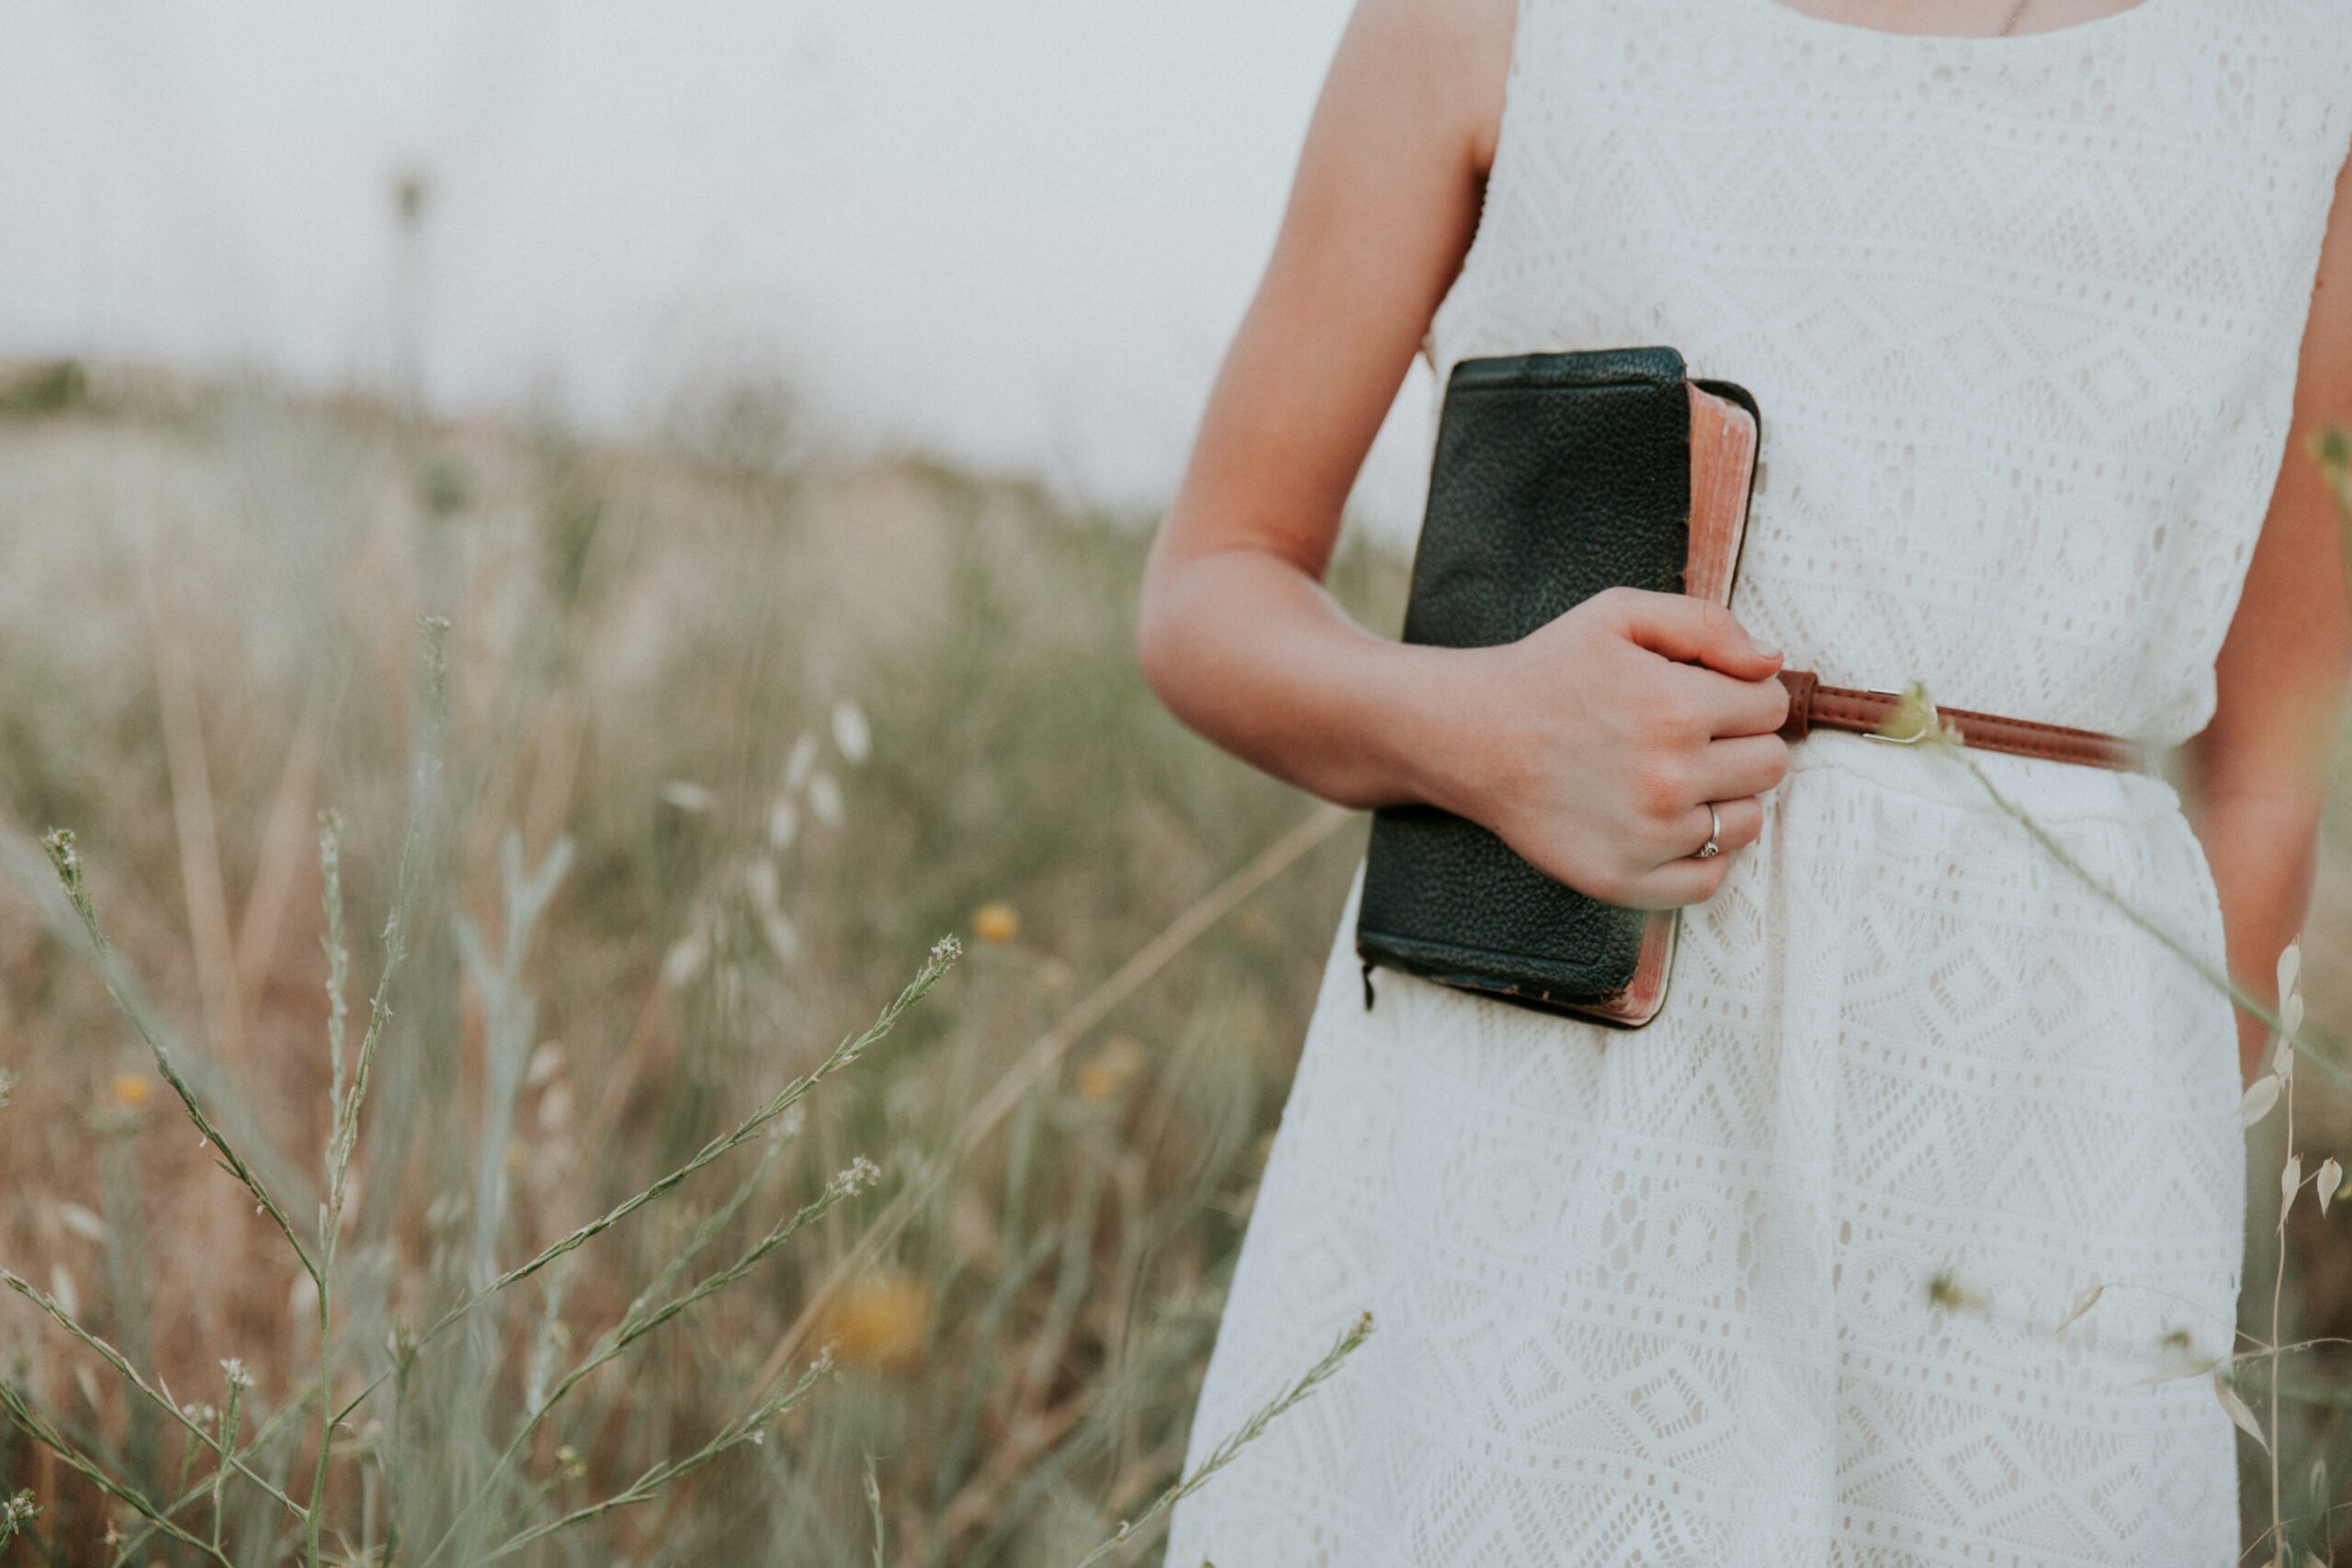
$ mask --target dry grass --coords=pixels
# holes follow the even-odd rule
[[[322,1495],[322,1560],[476,1561],[515,1540],[515,1562],[1027,1564],[1141,1559],[1152,1532],[1118,1533],[1175,1482],[1193,1389],[1357,843],[1353,831],[1180,732],[1144,692],[1127,650],[1142,520],[1102,517],[1030,487],[913,458],[846,462],[802,449],[775,389],[719,389],[639,445],[588,446],[553,425],[420,429],[380,407],[292,400],[268,388],[50,377],[0,394],[0,1260],[26,1287],[0,1303],[0,1381],[25,1403],[0,1435],[0,1500],[27,1489],[41,1513],[0,1518],[0,1564],[115,1562],[136,1510],[72,1474],[23,1428],[43,1427],[152,1498],[191,1492],[190,1544],[143,1547],[138,1560],[254,1562],[299,1546],[314,1471],[320,1296],[269,1215],[198,1146],[138,1036],[113,1008],[36,837],[71,827],[92,901],[173,1060],[306,1247],[335,1238],[327,1347],[337,1404],[390,1379],[338,1432]],[[947,932],[971,952],[896,1031],[758,1136],[411,1350],[455,1306],[703,1151],[859,1031]],[[2352,1259],[2312,1201],[2277,1226],[2274,1184],[2255,1180],[2245,1325],[2256,1344],[2352,1335]],[[2339,1346],[2302,1353],[2276,1425],[2282,1520],[2323,1552],[2352,1463]],[[407,968],[396,981],[339,1227],[310,1219],[334,1188],[326,1149],[380,965],[408,813],[422,799]],[[2346,1034],[2344,831],[2334,820],[2302,976],[2315,1036]],[[333,1054],[318,813],[339,812],[351,1045]],[[2295,1137],[2308,1167],[2352,1141],[2346,1101],[2314,1073],[2296,1086]],[[435,745],[414,631],[421,615],[449,622],[447,743]],[[1354,552],[1339,586],[1374,624],[1394,624],[1402,570]],[[137,1383],[168,1390],[199,1431],[273,1434],[229,1472]],[[2271,1468],[2247,1443],[2249,1539],[2270,1523]],[[769,1416],[824,1343],[839,1363],[805,1398]],[[45,1302],[119,1346],[129,1375],[58,1325]],[[2278,1169],[2285,1117],[2257,1130],[2256,1170]],[[2252,1414],[2267,1417],[2267,1367],[2247,1363]],[[881,1171],[870,1192],[833,1185],[863,1157]],[[2267,1287],[2284,1241],[2286,1282],[2275,1333]],[[648,1316],[718,1279],[655,1334]],[[698,1454],[670,1487],[631,1488]]]
[[[116,1344],[138,1373],[218,1421],[228,1359],[249,1370],[242,1430],[282,1427],[223,1488],[228,1558],[259,1563],[304,1532],[265,1483],[303,1502],[315,1458],[316,1292],[268,1216],[208,1160],[41,878],[33,837],[70,826],[95,905],[198,1097],[311,1244],[334,1100],[316,815],[340,811],[356,1052],[425,715],[413,629],[421,614],[449,620],[448,741],[421,833],[407,970],[398,978],[353,1170],[331,1308],[338,1404],[400,1364],[386,1334],[417,1335],[470,1291],[676,1167],[868,1021],[944,932],[966,935],[969,957],[865,1059],[818,1087],[788,1141],[748,1146],[537,1274],[416,1357],[396,1412],[382,1396],[340,1430],[327,1490],[326,1560],[401,1540],[400,1562],[469,1560],[709,1444],[832,1345],[839,1364],[805,1401],[664,1493],[528,1545],[508,1561],[870,1562],[930,1563],[1077,1562],[1174,1480],[1196,1374],[1346,875],[1352,835],[1179,731],[1148,698],[1126,650],[1141,529],[928,461],[795,459],[783,400],[729,395],[639,446],[589,447],[555,428],[417,430],[382,409],[305,403],[260,388],[100,381],[0,423],[0,1065],[20,1080],[0,1119],[0,1261]],[[156,1498],[213,1472],[204,1446],[24,1299],[0,1309],[0,1369],[65,1436]],[[589,1373],[542,1424],[528,1415],[697,1241],[673,1292],[733,1260],[862,1156],[882,1170],[731,1284]],[[136,1519],[12,1431],[0,1438],[0,1496],[29,1487],[44,1510],[0,1562],[105,1562]],[[1401,573],[1357,556],[1343,574],[1359,604],[1393,615]],[[542,912],[513,921],[509,893],[566,844]]]

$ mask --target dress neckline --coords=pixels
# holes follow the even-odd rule
[[[2119,11],[2058,28],[2008,34],[1976,34],[1910,33],[1820,17],[1800,9],[1784,0],[1744,0],[1750,7],[1779,14],[1777,19],[1801,31],[1810,29],[1830,36],[1916,44],[1930,49],[1973,51],[2021,50],[2057,39],[2106,37],[2141,20],[2143,14],[2163,9],[2176,0],[2140,0]]]

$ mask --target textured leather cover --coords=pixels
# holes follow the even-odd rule
[[[1445,394],[1403,636],[1408,642],[1461,649],[1518,640],[1612,584],[1680,592],[1688,554],[1690,398],[1682,356],[1669,346],[1463,360],[1452,373]],[[1650,912],[1611,906],[1551,879],[1476,823],[1424,805],[1375,812],[1355,936],[1371,1000],[1371,968],[1381,964],[1507,1000],[1631,1027],[1641,1021],[1605,1014],[1633,980]],[[1753,398],[1723,382],[1699,383],[1756,412]]]

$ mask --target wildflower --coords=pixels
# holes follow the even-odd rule
[[[0,1544],[6,1544],[29,1527],[40,1512],[32,1493],[21,1490],[0,1501]]]
[[[2264,1119],[2278,1102],[2283,1083],[2277,1073],[2265,1075],[2247,1087],[2242,1100],[2241,1111],[2242,1128],[2251,1128]]]
[[[774,861],[759,856],[750,861],[744,871],[746,890],[755,909],[763,915],[780,910],[780,876]]]
[[[673,780],[665,784],[661,792],[661,799],[680,810],[696,814],[707,814],[716,806],[716,796],[707,787],[690,781]]]
[[[832,731],[836,745],[844,760],[853,765],[862,764],[871,753],[871,731],[865,715],[854,701],[843,699],[835,703],[832,712]]]
[[[1021,916],[1011,904],[1001,901],[991,901],[981,906],[972,916],[974,936],[981,942],[995,944],[1007,944],[1018,939],[1022,927]]]
[[[2343,1169],[2335,1158],[2330,1156],[2322,1164],[2316,1173],[2314,1190],[2324,1216],[2331,1202],[2340,1192],[2343,1181]]]
[[[565,1474],[575,1479],[585,1477],[585,1465],[577,1450],[569,1443],[559,1447],[555,1456],[560,1471]]]
[[[239,1390],[251,1389],[254,1384],[254,1379],[239,1358],[230,1358],[220,1362],[226,1382],[231,1388]]]
[[[1133,1036],[1122,1033],[1114,1036],[1079,1068],[1074,1086],[1079,1097],[1096,1103],[1114,1099],[1142,1069],[1146,1063],[1145,1048]]]
[[[57,829],[43,837],[42,844],[60,874],[69,885],[79,879],[80,866],[74,836],[70,829]]]
[[[854,1196],[879,1180],[880,1170],[871,1160],[861,1155],[855,1157],[850,1166],[836,1175],[831,1184],[832,1189],[842,1197]]]
[[[787,794],[797,793],[808,781],[818,757],[818,742],[815,736],[805,732],[797,738],[787,759],[783,787]]]
[[[745,869],[745,881],[750,899],[766,942],[778,960],[788,964],[796,961],[803,950],[799,931],[782,909],[780,877],[774,861],[761,856],[751,861]]]
[[[842,795],[838,784],[830,773],[818,772],[809,779],[808,788],[808,805],[815,815],[827,828],[839,827],[845,814]]]
[[[854,1280],[830,1303],[823,1318],[828,1357],[836,1352],[842,1361],[885,1371],[907,1370],[919,1359],[933,1310],[933,1301],[922,1282],[902,1269],[886,1266]]]
[[[1939,739],[1953,744],[1962,743],[1959,728],[1941,716],[1921,682],[1909,682],[1899,697],[1896,707],[1876,728],[1877,735],[1905,744]]]
[[[662,966],[662,979],[672,989],[682,989],[692,982],[702,971],[710,957],[709,942],[698,928],[689,932],[673,943],[665,956]]]
[[[951,935],[943,938],[934,943],[930,952],[929,957],[932,966],[942,968],[957,961],[962,955],[963,950],[961,942],[955,937]]]
[[[131,1071],[119,1071],[112,1076],[109,1087],[110,1097],[116,1104],[125,1109],[137,1110],[146,1105],[152,1098],[153,1090],[153,1080],[146,1075]]]

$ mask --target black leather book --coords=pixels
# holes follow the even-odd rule
[[[1761,424],[1754,398],[1735,384],[1690,378],[1675,348],[1654,346],[1461,361],[1446,388],[1403,635],[1405,641],[1461,649],[1518,640],[1612,584],[1729,600],[1744,532]],[[1430,807],[1385,808],[1374,813],[1356,935],[1371,1005],[1374,966],[1386,966],[1514,1003],[1635,1028],[1657,1015],[1670,969],[1680,911],[1644,911],[1610,905],[1553,880],[1482,826]]]

